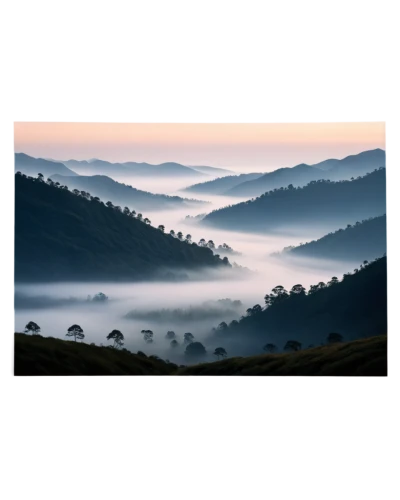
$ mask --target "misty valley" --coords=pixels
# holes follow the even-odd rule
[[[385,151],[376,148],[338,160],[329,158],[314,165],[302,164],[267,172],[237,172],[212,166],[192,167],[171,162],[158,165],[134,162],[114,163],[103,160],[57,160],[32,157],[24,153],[15,153],[15,372],[22,375],[52,375],[138,374],[147,375],[385,375],[386,369],[387,300],[386,241],[386,176]]]

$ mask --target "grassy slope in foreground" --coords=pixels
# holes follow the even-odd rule
[[[232,358],[222,361],[192,366],[178,369],[176,365],[124,351],[118,351],[111,348],[95,346],[77,342],[15,333],[15,375],[186,375],[272,375],[381,376],[387,375],[387,335],[300,351],[295,353],[262,355],[244,358]]]
[[[241,375],[286,376],[290,375],[307,376],[387,376],[387,335],[344,343],[339,343],[286,354],[270,354],[241,358],[232,358],[222,361],[205,364],[200,364],[183,368],[178,371],[178,375]]]
[[[97,280],[129,280],[154,278],[157,271],[172,270],[194,270],[209,266],[225,266],[222,262],[210,249],[188,244],[162,232],[136,219],[128,216],[97,201],[91,201],[65,190],[50,186],[37,180],[16,175],[15,180],[15,281]]]
[[[31,336],[20,333],[15,333],[15,375],[168,375],[176,370],[176,365],[168,364],[162,361],[124,351],[118,351],[109,347],[94,346],[83,343],[58,339],[50,337],[46,338],[39,335]]]

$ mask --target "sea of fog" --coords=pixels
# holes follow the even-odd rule
[[[250,272],[234,273],[203,273],[186,282],[101,283],[16,284],[15,331],[23,331],[29,320],[40,324],[42,335],[64,338],[69,326],[76,323],[83,328],[86,342],[107,345],[106,335],[114,329],[120,330],[124,335],[126,348],[135,352],[139,350],[184,364],[183,334],[190,331],[210,352],[217,346],[210,336],[211,329],[223,321],[228,322],[243,315],[248,307],[258,304],[263,305],[263,296],[278,284],[290,289],[295,284],[301,283],[306,288],[320,281],[326,282],[333,276],[341,277],[344,273],[353,269],[354,264],[332,261],[308,261],[296,259],[285,259],[271,255],[289,245],[296,245],[322,236],[322,234],[303,234],[299,228],[288,233],[258,235],[219,230],[184,218],[188,215],[194,215],[240,201],[236,198],[201,196],[189,196],[211,202],[204,210],[197,208],[152,212],[149,216],[153,226],[165,225],[167,231],[173,229],[192,236],[192,240],[197,242],[202,238],[213,241],[217,245],[227,242],[239,255],[227,258],[241,266],[248,268]],[[183,185],[142,179],[133,186],[159,193],[184,195],[179,189]],[[169,330],[174,331],[181,345],[173,350],[165,336]],[[87,299],[99,292],[106,294],[110,298],[106,302],[96,303]],[[154,331],[154,343],[146,344],[141,333],[143,329]],[[223,299],[240,302],[232,303]]]

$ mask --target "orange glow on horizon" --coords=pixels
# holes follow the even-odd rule
[[[334,157],[339,158],[369,149],[385,148],[385,124],[380,122],[366,123],[353,123],[253,124],[160,124],[76,123],[16,122],[14,126],[15,138],[15,151],[38,157],[52,158],[56,160],[99,158],[114,162],[133,161],[155,163],[174,161],[188,165],[203,164],[237,168],[247,170],[264,165],[266,170],[273,166],[289,166],[302,162],[311,163]]]

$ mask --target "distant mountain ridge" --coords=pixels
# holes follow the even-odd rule
[[[183,190],[189,192],[209,194],[225,194],[227,190],[232,188],[247,181],[253,180],[258,178],[264,175],[263,173],[250,173],[244,174],[231,175],[195,184],[188,187]]]
[[[87,175],[128,176],[141,176],[150,177],[154,176],[161,177],[205,177],[213,174],[213,171],[216,170],[215,175],[223,169],[214,169],[214,167],[190,167],[174,162],[167,162],[156,165],[143,162],[131,162],[133,161],[119,163],[119,162],[114,163],[98,159],[84,160],[71,160],[61,162],[67,166],[74,169],[80,173]]]
[[[216,175],[220,175],[227,176],[232,175],[235,173],[234,172],[227,169],[220,168],[216,167],[204,166],[187,166],[190,168],[206,174],[215,176]]]
[[[228,196],[235,196],[246,197],[259,196],[265,192],[275,188],[286,187],[291,184],[296,187],[300,187],[305,185],[312,180],[345,180],[369,173],[376,168],[385,167],[386,163],[384,150],[376,149],[348,156],[341,160],[335,159],[329,159],[313,165],[301,164],[288,168],[281,168],[263,175],[255,180],[249,180],[233,187],[225,192],[224,194]]]
[[[277,189],[268,192],[255,199],[233,205],[213,211],[203,218],[200,224],[209,224],[230,230],[237,230],[253,232],[264,232],[276,229],[286,229],[295,228],[301,225],[317,228],[332,229],[370,217],[374,217],[386,212],[386,181],[385,168],[378,170],[352,181],[342,181],[334,182],[322,180],[310,182],[307,186],[300,188],[289,187]]]
[[[36,177],[38,173],[42,173],[46,177],[56,174],[67,176],[77,176],[78,174],[66,166],[61,162],[32,157],[23,153],[15,153],[15,171],[21,171],[27,175]]]
[[[105,201],[110,201],[117,205],[126,206],[137,211],[151,211],[163,209],[169,209],[199,205],[203,205],[206,203],[195,200],[191,200],[175,196],[169,196],[161,194],[155,194],[137,189],[129,185],[118,182],[107,176],[101,175],[68,177],[59,175],[50,176],[54,181],[67,186],[71,189],[75,189],[87,191],[92,195],[100,198]]]

